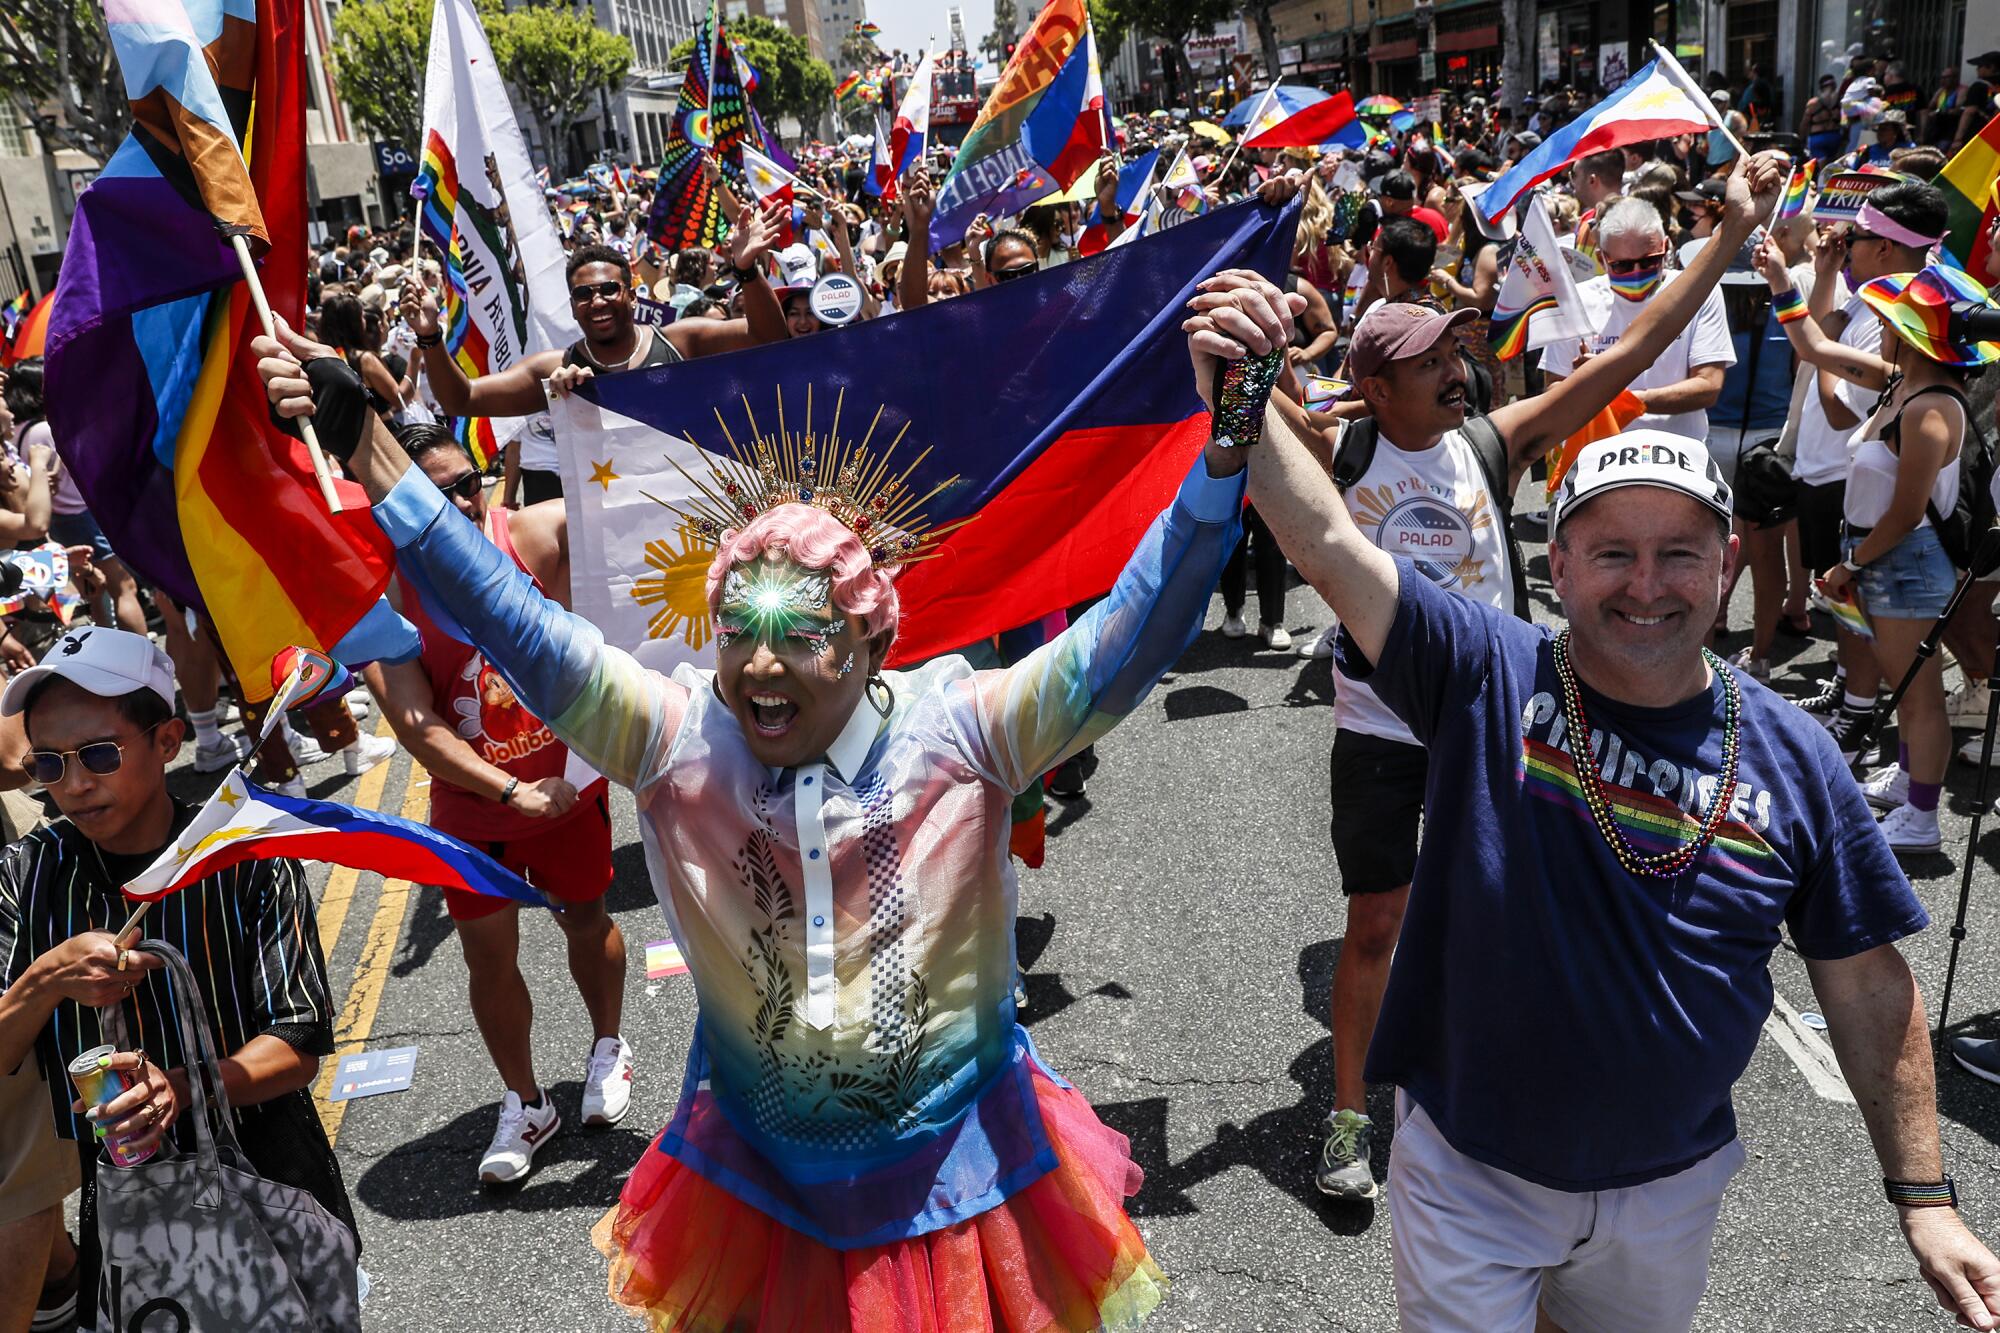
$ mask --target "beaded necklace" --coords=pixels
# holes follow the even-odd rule
[[[1705,648],[1703,657],[1723,682],[1725,711],[1722,768],[1715,791],[1694,840],[1668,851],[1643,857],[1631,847],[1617,823],[1603,789],[1603,779],[1591,757],[1589,725],[1585,717],[1579,684],[1569,657],[1569,630],[1565,630],[1553,641],[1554,666],[1562,688],[1564,717],[1579,786],[1595,825],[1624,868],[1633,875],[1666,879],[1676,877],[1689,868],[1712,841],[1735,791],[1739,751],[1741,692],[1728,666]]]

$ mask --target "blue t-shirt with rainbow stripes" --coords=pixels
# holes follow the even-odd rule
[[[1460,1153],[1554,1190],[1585,1191],[1631,1186],[1680,1172],[1736,1136],[1730,1088],[1747,1066],[1773,998],[1767,963],[1784,930],[1807,959],[1843,958],[1916,932],[1929,922],[1831,739],[1814,718],[1741,674],[1742,722],[1738,780],[1716,839],[1688,873],[1667,881],[1627,873],[1596,828],[1580,794],[1552,656],[1553,633],[1438,589],[1399,560],[1399,606],[1380,661],[1372,667],[1344,634],[1337,650],[1341,671],[1366,679],[1430,752],[1424,833],[1406,917],[1367,1064],[1367,1079],[1404,1087]],[[1724,693],[1719,677],[1706,693],[1667,708],[1636,708],[1584,689],[1591,752],[1628,843],[1645,856],[1693,838],[1721,769]]]

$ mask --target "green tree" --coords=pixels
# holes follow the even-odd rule
[[[424,89],[433,0],[345,0],[333,13],[332,73],[341,97],[360,125],[379,139],[394,141],[413,154],[422,153]]]
[[[1231,0],[1088,0],[1094,30],[1102,51],[1116,51],[1128,32],[1136,32],[1147,38],[1161,40],[1168,54],[1168,102],[1186,103],[1197,83],[1184,51],[1185,39],[1230,18],[1235,11]]]
[[[120,75],[107,40],[97,0],[10,0],[0,8],[0,112],[30,126],[48,149],[72,147],[105,162],[127,133],[132,118]]]
[[[1018,19],[1018,11],[1015,0],[993,0],[993,28],[981,42],[981,52],[996,65],[1004,66],[1006,59],[1006,46],[1013,39]]]
[[[790,115],[802,125],[816,124],[827,107],[835,85],[833,69],[824,61],[811,56],[807,40],[771,20],[755,15],[726,22],[726,35],[740,48],[743,58],[759,72],[759,86],[752,100],[759,114],[774,132],[779,117]],[[674,48],[670,59],[677,65],[685,64],[693,55],[693,39],[686,39]]]
[[[600,93],[615,90],[623,84],[635,56],[629,38],[598,30],[592,10],[554,0],[540,0],[487,20],[488,35],[500,69],[541,129],[551,156],[563,172],[571,171],[569,135],[572,125],[594,107]]]

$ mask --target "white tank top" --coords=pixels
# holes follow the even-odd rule
[[[1844,513],[1848,525],[1869,529],[1881,522],[1893,501],[1900,458],[1879,433],[1860,442],[1853,454],[1844,502]],[[1930,507],[1940,514],[1949,514],[1957,503],[1965,429],[1964,404],[1954,402],[1960,416],[1959,443],[1950,460],[1940,468],[1930,493]],[[1917,395],[1911,395],[1890,423],[1898,421]],[[1918,529],[1931,525],[1928,512],[1918,521]]]

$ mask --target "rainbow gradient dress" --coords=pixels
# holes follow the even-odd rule
[[[1049,644],[1008,670],[976,672],[956,656],[885,676],[895,696],[886,711],[859,704],[823,760],[779,771],[757,762],[707,672],[682,666],[670,680],[603,642],[595,627],[548,601],[414,468],[375,511],[438,624],[477,645],[534,713],[598,770],[635,791],[651,881],[689,967],[700,1010],[676,1114],[638,1164],[596,1237],[610,1258],[612,1298],[665,1330],[1084,1330],[1135,1325],[1162,1300],[1166,1282],[1123,1209],[1142,1179],[1123,1135],[1101,1124],[1083,1096],[1045,1066],[1015,1015],[1017,883],[1007,852],[1012,797],[1130,713],[1199,632],[1217,579],[1241,532],[1242,475],[1214,480],[1198,460],[1171,506],[1153,523],[1109,595]]]

